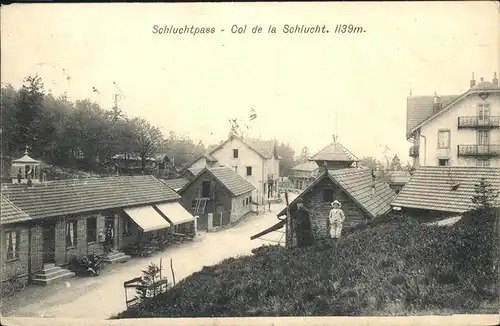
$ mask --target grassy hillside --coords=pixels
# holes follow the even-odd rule
[[[354,232],[334,243],[329,241],[304,249],[287,249],[277,246],[265,246],[255,250],[254,255],[228,259],[214,266],[206,267],[177,284],[169,293],[153,299],[137,308],[120,314],[118,318],[157,317],[234,316],[268,316],[414,314],[447,310],[451,312],[475,312],[484,304],[494,304],[498,297],[491,270],[494,246],[492,216],[475,216],[450,227],[428,226],[408,218],[399,218]]]

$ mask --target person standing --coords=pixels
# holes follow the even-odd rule
[[[300,198],[296,201],[297,209],[294,213],[295,231],[296,241],[297,247],[303,247],[307,246],[312,245],[313,241],[313,237],[311,227],[310,215],[308,211],[304,207],[304,202]]]
[[[332,204],[332,208],[329,213],[330,230],[330,234],[331,238],[336,239],[340,238],[342,230],[343,222],[345,221],[345,217],[344,213],[341,208],[341,205],[339,201],[335,200]]]

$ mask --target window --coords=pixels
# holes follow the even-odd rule
[[[246,169],[246,174],[247,176],[251,176],[252,174],[252,168],[251,166],[247,166]]]
[[[263,185],[263,193],[266,194],[267,189],[267,185],[265,182]]]
[[[18,231],[9,231],[5,233],[5,234],[7,242],[7,260],[14,260],[19,258],[19,252],[20,232]]]
[[[490,165],[490,161],[487,159],[478,159],[477,164],[478,167],[489,167]]]
[[[205,198],[210,198],[210,192],[211,188],[210,185],[210,181],[203,181],[202,184],[202,197]]]
[[[477,133],[477,144],[480,145],[488,145],[490,142],[490,132],[487,130],[478,130]]]
[[[491,113],[489,104],[478,104],[477,107],[477,111],[478,119],[480,120],[484,120],[489,118]]]
[[[323,202],[333,202],[334,193],[333,189],[324,189],[323,192]]]
[[[438,161],[438,165],[441,166],[449,166],[449,159],[439,159]]]
[[[242,203],[242,207],[245,207],[246,206],[245,201],[245,199],[243,199]]]
[[[93,218],[87,218],[86,222],[87,232],[87,243],[97,242],[97,218],[95,217],[91,217]]]
[[[126,235],[130,235],[132,232],[132,222],[130,218],[125,218],[124,221],[124,227],[123,234]]]
[[[250,204],[249,203],[249,198],[248,197],[244,200],[246,200],[246,205]]]
[[[248,197],[248,201],[250,205],[252,202],[252,201],[251,197]]]
[[[238,167],[237,166],[233,166],[234,171],[237,172],[238,172]]]
[[[239,156],[239,150],[237,149],[233,149],[233,158],[238,158]]]
[[[75,220],[73,221],[67,221],[66,226],[66,244],[67,248],[76,247],[77,241],[77,221]]]
[[[450,148],[450,130],[440,130],[438,133],[438,148]]]

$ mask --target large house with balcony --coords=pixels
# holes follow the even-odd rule
[[[196,168],[226,166],[231,168],[238,174],[256,188],[252,193],[252,200],[262,205],[266,200],[275,198],[278,194],[278,184],[280,173],[280,158],[275,141],[263,141],[231,135],[224,141],[212,150],[194,161],[188,168]]]
[[[426,166],[465,166],[500,167],[500,88],[496,72],[491,83],[481,78],[477,85],[473,75],[470,83],[470,87],[464,94],[455,95],[411,96],[407,98],[407,140],[412,143],[408,154],[413,158],[413,167]]]

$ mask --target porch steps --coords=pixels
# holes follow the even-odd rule
[[[33,278],[32,283],[46,286],[54,283],[63,279],[66,279],[75,276],[75,273],[63,268],[56,266],[53,264],[45,264],[42,270],[36,273]]]
[[[131,259],[131,256],[127,255],[122,252],[111,252],[104,258],[104,262],[107,263],[111,264],[116,263],[124,263]]]

